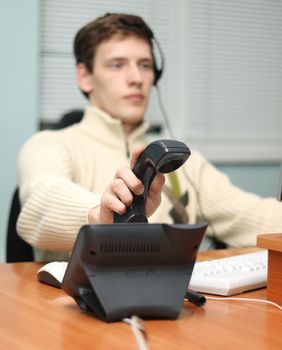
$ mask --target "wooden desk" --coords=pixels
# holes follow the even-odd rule
[[[136,344],[129,325],[122,322],[108,324],[80,311],[74,301],[61,290],[37,282],[36,272],[41,264],[35,263],[0,264],[1,287],[0,294],[0,337],[1,349],[37,349],[120,349],[127,350],[137,349]],[[174,321],[164,320],[145,321],[146,328],[148,333],[150,350],[165,349],[257,349],[282,349],[282,312],[270,305],[230,301],[208,301],[204,307],[199,308],[186,301],[178,319]],[[228,250],[200,253],[199,260],[224,256],[233,252]],[[266,299],[266,289],[245,293],[242,297],[259,298]]]

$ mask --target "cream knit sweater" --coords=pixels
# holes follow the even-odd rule
[[[80,227],[86,223],[89,209],[100,203],[100,197],[106,186],[113,178],[119,164],[129,164],[129,154],[135,145],[147,143],[144,135],[148,125],[144,122],[125,140],[120,121],[93,107],[88,107],[81,122],[70,127],[56,131],[43,131],[36,134],[23,146],[19,156],[19,180],[22,209],[17,225],[19,235],[37,249],[52,251],[70,252]],[[204,219],[210,223],[207,235],[213,235],[231,246],[251,246],[256,244],[256,236],[261,233],[272,232],[282,232],[282,204],[273,198],[263,199],[253,194],[247,193],[233,186],[228,179],[193,149],[192,154],[186,163],[177,171],[182,193],[188,191],[189,199],[187,210],[190,224]],[[161,206],[149,220],[151,222],[173,222],[169,214],[172,204],[163,193]]]

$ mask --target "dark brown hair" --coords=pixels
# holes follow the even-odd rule
[[[153,34],[151,30],[143,20],[143,19],[138,16],[123,14],[111,14],[109,13],[87,24],[77,32],[74,42],[74,54],[76,59],[76,63],[84,63],[89,72],[92,72],[94,59],[97,48],[103,41],[110,39],[113,35],[120,34],[124,36],[132,35],[133,34],[146,40],[152,49],[152,42]]]

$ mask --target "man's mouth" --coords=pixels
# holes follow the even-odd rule
[[[134,94],[126,95],[125,98],[129,101],[136,103],[142,102],[144,99],[144,95],[139,93]]]

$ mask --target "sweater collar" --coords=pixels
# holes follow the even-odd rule
[[[128,137],[125,137],[123,130],[121,121],[118,119],[112,117],[108,114],[100,109],[92,106],[88,106],[85,111],[82,121],[80,123],[80,128],[91,137],[104,144],[107,144],[114,147],[121,147],[121,145],[127,145],[130,149],[137,144],[143,143],[142,144],[146,143],[145,136],[144,136],[149,127],[149,122],[144,121],[136,128],[133,131]]]

